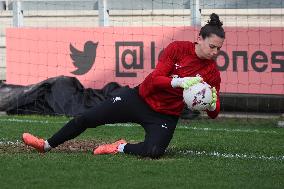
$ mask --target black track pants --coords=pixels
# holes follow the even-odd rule
[[[104,101],[90,109],[80,116],[75,118],[70,121],[47,141],[53,148],[65,142],[78,136],[88,128],[94,128],[101,125],[115,123],[122,123],[131,122],[141,124],[145,131],[145,141],[135,144],[127,144],[124,149],[125,153],[137,155],[154,158],[157,158],[163,155],[173,135],[178,120],[177,116],[166,115],[153,111],[142,99],[139,95],[137,89],[127,88],[122,88],[115,96]]]

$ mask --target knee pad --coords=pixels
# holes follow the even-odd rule
[[[165,150],[166,149],[159,146],[155,145],[152,146],[147,148],[147,152],[146,152],[145,156],[155,159],[157,159],[161,157],[163,154],[164,156]]]

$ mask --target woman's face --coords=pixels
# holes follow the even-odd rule
[[[211,60],[216,58],[218,53],[220,50],[223,44],[224,40],[225,39],[217,36],[218,35],[212,34],[210,35],[212,36],[206,37],[204,40],[200,35],[198,38],[197,43],[199,44],[199,48],[201,57],[199,57],[205,59],[209,59]]]

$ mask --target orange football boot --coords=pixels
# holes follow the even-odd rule
[[[125,144],[127,143],[124,139],[120,139],[122,140],[119,140],[115,142],[110,144],[106,144],[98,146],[95,150],[94,148],[93,154],[95,155],[108,154],[114,154],[118,153],[118,146],[121,144]]]
[[[31,134],[27,133],[23,133],[22,138],[22,139],[25,144],[34,148],[39,152],[44,153],[45,151],[44,152],[44,147],[45,141],[43,139],[39,138],[36,137]]]

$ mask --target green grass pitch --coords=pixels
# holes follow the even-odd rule
[[[89,129],[77,138],[46,154],[39,154],[35,150],[25,147],[21,141],[21,133],[28,132],[44,138],[48,138],[69,120],[65,117],[21,116],[0,116],[0,188],[101,188],[128,188],[132,189],[139,188],[216,188],[284,188],[284,129],[276,127],[278,120],[271,119],[267,120],[259,119],[227,119],[221,118],[214,120],[205,119],[179,122],[173,138],[165,155],[160,159],[154,160],[122,154],[93,156],[91,149],[100,143],[111,142],[124,137],[127,141],[136,142],[143,140],[144,134],[142,127],[132,124],[121,124],[101,126],[95,129]]]

